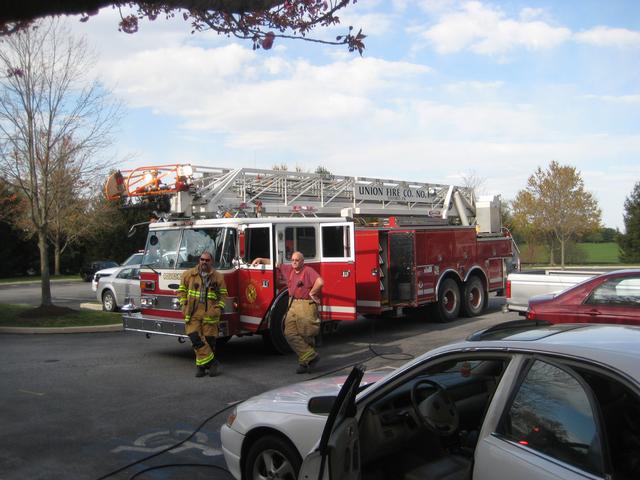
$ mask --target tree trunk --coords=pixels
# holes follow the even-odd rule
[[[555,265],[554,243],[552,240],[549,245],[550,249],[549,250],[549,263],[551,266]]]
[[[561,240],[560,238],[560,243],[561,263],[561,269],[563,269],[564,271],[565,265],[565,241],[563,237]]]
[[[40,257],[41,285],[41,307],[52,306],[50,283],[49,258],[48,245],[46,233],[39,229],[38,234],[38,242]]]
[[[61,273],[60,269],[61,261],[61,253],[60,240],[59,235],[56,235],[54,243],[54,275],[60,275]]]

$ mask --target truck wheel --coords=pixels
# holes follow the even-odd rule
[[[480,315],[484,310],[486,303],[486,293],[484,289],[482,281],[476,276],[472,276],[464,285],[462,304],[462,308],[465,316],[472,317]]]
[[[105,290],[104,294],[103,292],[102,298],[103,310],[109,312],[114,312],[117,308],[115,299],[113,293],[109,290]]]
[[[296,480],[299,472],[302,461],[300,455],[297,451],[289,442],[275,435],[266,435],[255,442],[249,449],[247,455],[247,459],[244,468],[244,478],[248,480],[278,479],[287,480]]]
[[[437,317],[440,322],[448,322],[454,320],[458,317],[461,306],[460,290],[456,281],[451,278],[446,278],[439,287],[437,309],[438,315]]]
[[[272,310],[269,329],[262,334],[263,341],[268,350],[277,354],[287,354],[292,352],[291,348],[284,335],[284,322],[287,311],[288,303],[288,296],[282,296]]]

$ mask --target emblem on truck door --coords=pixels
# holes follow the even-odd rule
[[[245,295],[249,303],[253,303],[256,300],[257,296],[257,292],[255,286],[251,283],[246,287],[245,291]]]

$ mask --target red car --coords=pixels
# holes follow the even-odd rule
[[[627,324],[640,325],[640,269],[629,269],[610,272],[589,279],[557,294],[533,296],[529,301],[529,309],[526,317],[531,320],[544,320],[554,323],[574,323],[578,322]]]

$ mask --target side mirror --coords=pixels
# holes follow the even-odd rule
[[[328,415],[332,408],[334,404],[337,397],[334,395],[332,396],[320,396],[311,398],[308,403],[308,409],[311,413],[323,415]]]

